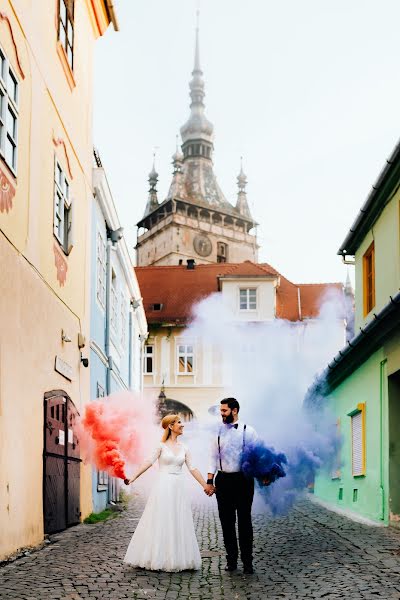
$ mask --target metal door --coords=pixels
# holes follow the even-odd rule
[[[64,392],[53,392],[45,395],[44,410],[44,455],[43,497],[44,527],[45,533],[50,533],[64,529],[69,526],[79,522],[80,518],[80,471],[79,442],[75,430],[75,423],[78,413],[71,399]]]

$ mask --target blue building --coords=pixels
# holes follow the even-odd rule
[[[138,283],[104,170],[98,153],[94,150],[93,187],[91,246],[91,331],[90,335],[91,399],[106,396],[119,391],[130,390],[138,391],[142,389],[142,355],[144,343],[147,336],[147,324]],[[118,499],[119,489],[119,482],[104,472],[93,469],[92,486],[93,512],[101,512],[108,503]]]

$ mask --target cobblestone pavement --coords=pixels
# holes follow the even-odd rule
[[[114,520],[94,525],[80,525],[60,534],[54,535],[46,547],[0,568],[0,598],[24,600],[136,599],[201,600],[312,599],[400,599],[400,531],[358,524],[332,513],[309,501],[303,501],[286,517],[272,520],[264,515],[255,515],[255,575],[245,577],[240,570],[233,574],[224,574],[225,561],[214,498],[209,503],[194,510],[198,537],[203,554],[202,572],[166,573],[137,570],[122,564],[124,553],[142,510],[142,503],[135,498],[126,512]]]

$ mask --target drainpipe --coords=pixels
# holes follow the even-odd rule
[[[111,376],[112,360],[110,356],[110,337],[111,315],[111,283],[112,268],[111,261],[112,243],[110,239],[107,239],[106,256],[106,312],[105,335],[105,353],[108,361],[106,375],[106,395],[108,396],[111,392]]]
[[[147,336],[142,334],[139,337],[141,343],[140,344],[140,391],[143,391],[144,387],[144,371],[143,367],[144,353],[144,347]]]
[[[128,380],[129,390],[133,389],[132,388],[132,370],[133,350],[132,346],[133,340],[133,311],[132,306],[130,306],[129,315],[129,351],[128,374]]]
[[[386,502],[384,485],[385,483],[384,467],[385,463],[384,458],[384,452],[386,448],[384,436],[384,424],[383,419],[386,382],[386,368],[387,358],[380,362],[380,435],[380,485],[379,489],[380,499],[380,512],[379,517],[381,520],[385,520],[385,502]]]

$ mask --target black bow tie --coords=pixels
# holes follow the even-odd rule
[[[236,429],[238,429],[238,423],[234,424],[231,426]]]

